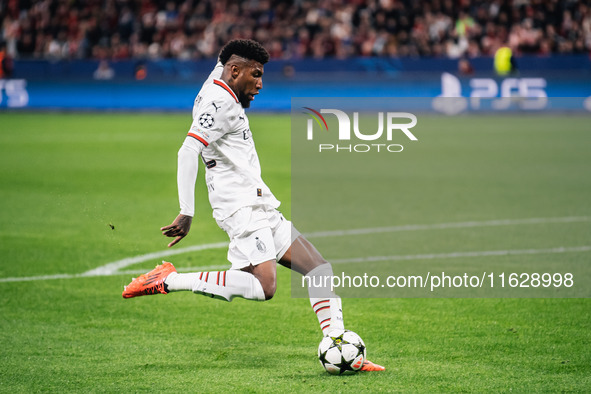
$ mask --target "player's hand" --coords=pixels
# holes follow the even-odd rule
[[[168,244],[168,247],[172,247],[184,238],[189,232],[191,225],[192,221],[192,217],[180,214],[176,218],[171,225],[165,226],[160,229],[163,233],[164,236],[171,237],[176,237],[173,241]]]

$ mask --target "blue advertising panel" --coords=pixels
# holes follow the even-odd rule
[[[466,109],[479,110],[478,98],[525,98],[523,109],[546,109],[545,98],[558,97],[581,98],[571,101],[574,109],[582,110],[591,106],[588,99],[591,95],[591,62],[587,56],[560,57],[520,59],[520,70],[518,74],[500,77],[491,72],[491,58],[473,59],[474,75],[463,75],[457,72],[457,60],[445,59],[390,59],[362,58],[349,61],[337,60],[308,60],[271,62],[266,67],[263,90],[251,107],[251,111],[290,111],[292,97],[459,97],[470,98]],[[142,110],[189,111],[201,85],[214,65],[214,61],[186,62],[169,60],[141,63],[131,61],[111,63],[112,75],[107,79],[96,79],[95,73],[99,63],[95,61],[70,61],[66,62],[30,61],[16,62],[14,78],[0,80],[0,108],[20,108],[46,110],[106,110],[137,111]],[[142,66],[146,74],[140,79],[135,72]]]

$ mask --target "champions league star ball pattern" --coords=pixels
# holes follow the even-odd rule
[[[212,115],[208,113],[205,113],[200,116],[198,121],[201,126],[205,128],[211,128],[214,124],[214,119]]]
[[[318,355],[320,363],[326,370],[329,374],[338,375],[353,374],[360,370],[366,357],[366,348],[362,339],[355,333],[351,331],[338,329],[332,331],[325,337],[321,341],[318,348]]]

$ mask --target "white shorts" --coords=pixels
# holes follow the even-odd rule
[[[242,269],[250,265],[254,266],[270,260],[280,260],[300,233],[295,229],[290,221],[284,218],[282,214],[276,209],[263,206],[242,207],[227,219],[217,222],[220,228],[228,234],[230,241],[227,258],[232,264],[232,269]]]

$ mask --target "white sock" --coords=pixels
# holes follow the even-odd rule
[[[184,291],[192,291],[193,287],[197,281],[199,281],[199,273],[181,273],[173,272],[169,274],[165,280],[166,287],[169,292]]]
[[[257,278],[253,275],[244,271],[234,270],[222,271],[201,272],[184,274],[172,273],[167,277],[165,281],[168,291],[192,291],[195,293],[229,301],[236,297],[241,297],[246,299],[262,301],[265,300],[263,288]]]
[[[323,281],[327,277],[332,277],[333,273],[332,268],[330,264],[322,264],[309,272],[305,276],[312,278],[308,283],[314,284],[325,283],[328,285],[319,287],[311,286],[309,288],[310,303],[317,316],[321,330],[325,336],[333,329],[344,329],[344,325],[342,309],[341,298],[330,289],[331,280]],[[316,281],[313,280],[316,276]]]

